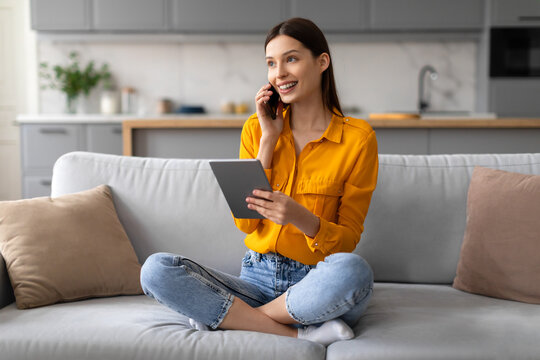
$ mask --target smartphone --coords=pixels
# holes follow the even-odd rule
[[[266,102],[267,108],[267,112],[271,117],[274,121],[276,118],[276,114],[278,105],[280,98],[279,94],[273,86],[271,86],[270,90],[272,91],[272,95],[271,95],[269,100]]]

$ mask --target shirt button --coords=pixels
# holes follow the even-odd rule
[[[318,243],[313,244],[316,246],[318,246]]]
[[[345,119],[346,122],[350,121],[348,120],[350,119]]]
[[[343,191],[340,189],[339,188],[338,193],[341,193]]]
[[[281,184],[276,184],[276,187],[279,187],[280,185]]]

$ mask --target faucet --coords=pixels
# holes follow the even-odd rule
[[[429,106],[429,102],[428,97],[424,97],[424,81],[425,75],[429,73],[432,80],[436,80],[438,77],[436,70],[430,65],[426,65],[421,68],[419,75],[418,98],[418,109],[420,113],[426,111]]]

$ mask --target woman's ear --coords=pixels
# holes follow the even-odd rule
[[[323,53],[319,56],[318,61],[320,68],[320,73],[322,73],[329,67],[330,63],[330,58],[328,54],[327,53]]]

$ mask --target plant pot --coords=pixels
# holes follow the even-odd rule
[[[90,101],[89,96],[81,95],[80,94],[77,98],[77,103],[76,110],[77,114],[85,114],[89,113],[90,107]]]

